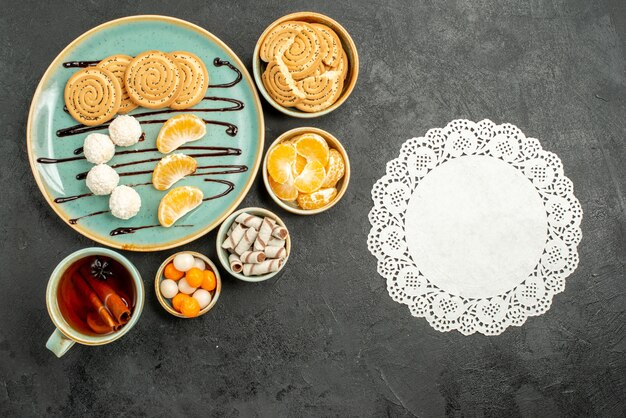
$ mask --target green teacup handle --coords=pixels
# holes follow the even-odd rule
[[[57,328],[49,338],[45,346],[59,358],[63,356],[76,342],[68,338],[61,332]]]

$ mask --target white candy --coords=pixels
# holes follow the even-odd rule
[[[169,279],[165,279],[161,281],[160,288],[161,294],[166,298],[170,299],[174,297],[178,292],[178,284],[174,281]]]
[[[131,218],[137,214],[141,207],[141,197],[132,187],[122,185],[115,187],[109,199],[109,205],[112,215],[118,218],[125,220]]]
[[[113,120],[109,126],[109,132],[110,138],[114,144],[124,147],[136,144],[139,140],[142,132],[140,124],[133,116],[125,115],[120,115]]]
[[[84,141],[83,148],[83,152],[86,160],[94,164],[100,164],[108,162],[115,155],[115,145],[107,135],[97,133],[93,133],[88,135]]]
[[[189,295],[195,292],[197,288],[190,286],[186,279],[187,278],[183,278],[178,281],[178,288],[180,292],[181,292]]]
[[[185,272],[189,270],[194,267],[194,263],[195,261],[193,255],[186,253],[183,253],[176,255],[173,261],[174,266],[178,271]]]
[[[99,164],[92,167],[89,171],[86,178],[86,184],[90,191],[95,195],[109,195],[117,187],[119,180],[119,176],[113,168],[105,164]]]
[[[192,297],[196,299],[197,300],[199,304],[201,309],[202,309],[209,305],[212,299],[211,295],[207,290],[203,289],[198,289],[193,293]]]
[[[205,270],[205,265],[204,261],[198,258],[194,258],[194,263],[193,267],[197,268],[201,270]]]

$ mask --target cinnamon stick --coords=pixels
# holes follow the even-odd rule
[[[100,321],[95,321],[95,317],[92,317],[92,322],[97,322],[98,326],[92,326],[89,320],[89,315],[87,319],[87,323],[94,332],[101,334],[108,333],[115,330],[117,324],[98,296],[85,280],[82,274],[73,275],[72,279],[77,290],[84,298],[93,309],[93,313]]]
[[[103,280],[95,278],[90,274],[87,274],[87,280],[89,284],[93,289],[98,297],[110,312],[116,321],[120,324],[125,324],[130,320],[131,312],[129,308],[120,296]]]

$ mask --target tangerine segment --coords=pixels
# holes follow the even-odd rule
[[[192,298],[188,295],[183,293],[178,293],[173,297],[171,301],[174,308],[176,310],[180,312],[182,304],[183,301],[188,298]]]
[[[158,219],[161,225],[165,227],[171,227],[176,221],[189,212],[194,209],[202,203],[203,195],[202,191],[196,187],[188,186],[182,186],[171,190],[162,198],[158,208]]]
[[[337,195],[337,189],[333,187],[331,188],[324,188],[317,191],[313,193],[307,194],[303,193],[299,195],[297,200],[298,204],[302,209],[309,210],[321,208],[329,204]]]
[[[326,140],[319,135],[314,133],[307,133],[302,135],[294,141],[294,146],[298,154],[306,158],[308,162],[315,161],[319,161],[323,166],[327,165],[329,158],[329,148]]]
[[[296,159],[292,168],[293,176],[295,177],[299,175],[307,164],[307,162],[306,158],[298,154],[296,157]]]
[[[198,316],[200,311],[200,307],[199,303],[196,299],[192,297],[188,297],[183,300],[180,306],[180,312],[186,317],[190,318]]]
[[[289,143],[281,143],[271,149],[268,154],[267,159],[267,168],[270,175],[275,181],[282,184],[288,181],[292,175],[291,170],[296,158],[296,151],[293,145]]]
[[[152,183],[157,190],[167,190],[178,181],[186,176],[195,172],[197,168],[197,161],[193,158],[184,154],[172,154],[162,158],[157,164],[153,172]]]
[[[326,172],[324,166],[318,161],[311,161],[306,165],[301,174],[296,177],[294,181],[294,185],[300,193],[311,193],[316,191],[321,188],[323,182],[326,176]]]
[[[271,177],[268,177],[270,188],[279,199],[287,201],[294,201],[298,196],[298,190],[295,186],[292,178],[288,181],[283,184],[278,183],[274,181]]]
[[[206,125],[202,119],[192,114],[181,114],[168,119],[163,125],[157,137],[156,144],[159,151],[165,154],[169,153],[188,142],[195,141],[203,137],[206,133]]]
[[[330,152],[329,160],[326,177],[322,186],[323,188],[334,187],[340,179],[344,176],[345,172],[345,164],[340,152],[334,149],[331,149]]]

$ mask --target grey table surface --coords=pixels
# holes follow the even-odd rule
[[[490,0],[326,2],[320,1],[259,1],[250,3],[225,1],[72,1],[65,3],[2,0],[0,19],[0,127],[0,177],[3,187],[0,197],[0,414],[4,416],[83,415],[264,417],[333,416],[588,416],[617,417],[626,415],[626,212],[626,145],[626,2],[622,0]],[[37,188],[28,164],[25,127],[32,94],[49,63],[69,42],[89,28],[111,19],[134,14],[163,14],[182,18],[203,26],[226,42],[249,65],[256,40],[267,24],[285,13],[306,10],[325,12],[346,26],[358,46],[361,60],[360,77],[353,95],[337,112],[309,122],[288,118],[264,104],[267,143],[288,129],[309,124],[329,131],[342,139],[352,159],[352,182],[346,197],[331,211],[311,218],[286,214],[269,199],[259,175],[242,205],[266,207],[281,214],[292,231],[296,247],[285,273],[279,279],[255,285],[226,279],[217,309],[201,319],[188,321],[171,318],[157,302],[150,283],[162,259],[173,251],[125,254],[141,271],[148,289],[145,309],[136,328],[120,341],[98,348],[77,346],[59,360],[43,347],[53,328],[43,301],[47,280],[56,263],[72,251],[95,244],[72,230],[53,213]],[[384,174],[386,161],[396,157],[403,141],[458,118],[513,123],[560,157],[585,212],[579,266],[547,312],[495,337],[436,332],[425,320],[412,317],[406,307],[391,300],[366,245],[371,185]],[[184,247],[214,256],[215,231]]]

